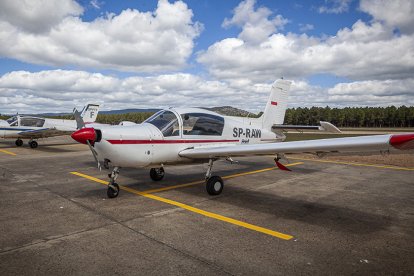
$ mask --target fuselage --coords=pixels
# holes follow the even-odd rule
[[[187,163],[193,160],[180,156],[180,152],[189,148],[227,146],[241,144],[253,144],[283,141],[285,137],[277,134],[267,129],[262,129],[260,119],[249,119],[236,117],[224,116],[203,109],[195,108],[175,109],[171,108],[157,113],[141,124],[129,126],[109,126],[96,128],[96,138],[94,142],[94,147],[100,160],[109,160],[113,166],[128,167],[158,167],[162,165]]]
[[[38,131],[43,130],[57,130],[61,133],[55,133],[55,135],[50,135],[53,134],[49,132],[47,137],[67,134],[76,131],[77,125],[75,120],[51,119],[38,117],[26,116],[15,116],[5,120],[0,120],[0,138],[40,138]],[[30,136],[31,131],[33,133],[33,137]]]

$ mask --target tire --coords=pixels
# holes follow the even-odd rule
[[[150,176],[153,181],[158,181],[162,180],[165,174],[165,172],[163,168],[162,167],[158,169],[152,168],[150,170]]]
[[[35,141],[33,141],[29,143],[30,147],[34,149],[38,147],[38,143]]]
[[[116,198],[119,194],[119,185],[117,183],[113,183],[112,186],[113,186],[117,189],[114,190],[112,187],[108,186],[107,194],[108,198]]]
[[[206,182],[206,189],[209,195],[219,195],[222,191],[224,187],[224,184],[222,178],[219,176],[211,176]]]
[[[15,142],[16,146],[21,147],[23,145],[23,141],[19,139],[18,138]]]

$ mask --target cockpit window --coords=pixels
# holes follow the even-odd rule
[[[18,124],[18,120],[17,116],[14,116],[6,120],[9,125],[12,126],[17,126]]]
[[[218,136],[222,135],[223,130],[224,126],[224,118],[219,116],[209,114],[199,113],[189,113],[185,114],[182,114],[183,126],[183,135],[201,135]]]
[[[20,120],[20,126],[33,127],[43,127],[45,120],[40,118],[30,117],[21,117]]]
[[[170,111],[162,111],[155,114],[146,120],[145,122],[148,123],[152,124],[158,128],[163,133],[164,137],[173,136],[179,136],[179,124],[177,116],[172,112]]]

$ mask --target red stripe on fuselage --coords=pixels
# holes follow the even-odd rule
[[[197,140],[193,139],[195,140],[107,140],[109,143],[114,144],[174,144],[193,143],[213,143],[234,142],[239,142],[239,140]]]

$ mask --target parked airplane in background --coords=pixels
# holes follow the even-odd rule
[[[17,138],[15,144],[19,147],[23,145],[22,139],[29,139],[28,143],[32,149],[38,146],[36,139],[41,138],[53,137],[54,136],[68,135],[79,129],[79,126],[75,120],[51,119],[47,118],[28,116],[17,115],[5,120],[0,120],[0,138]],[[85,123],[92,123],[96,120],[99,110],[99,105],[95,104],[88,104],[79,115]]]
[[[317,140],[286,142],[281,143],[286,137],[281,130],[292,128],[316,128],[336,132],[340,131],[334,126],[322,121],[320,127],[284,126],[283,122],[287,105],[288,92],[291,82],[284,80],[278,80],[272,85],[271,93],[263,114],[260,118],[246,118],[223,116],[213,112],[197,108],[172,108],[159,111],[141,124],[127,126],[104,126],[93,128],[83,128],[73,133],[72,138],[81,143],[88,144],[99,168],[101,168],[100,161],[104,161],[104,168],[113,167],[108,186],[107,194],[110,199],[119,195],[119,187],[116,181],[121,167],[128,167],[137,168],[146,167],[150,168],[150,177],[155,181],[161,180],[164,176],[164,166],[198,162],[208,162],[208,168],[205,176],[207,192],[211,195],[219,195],[223,189],[223,179],[219,176],[212,176],[213,162],[219,159],[225,159],[233,163],[232,157],[259,155],[273,155],[277,166],[281,169],[289,170],[278,161],[287,153],[313,153],[317,155],[358,153],[371,154],[386,153],[410,149],[414,149],[414,133],[326,139]]]

